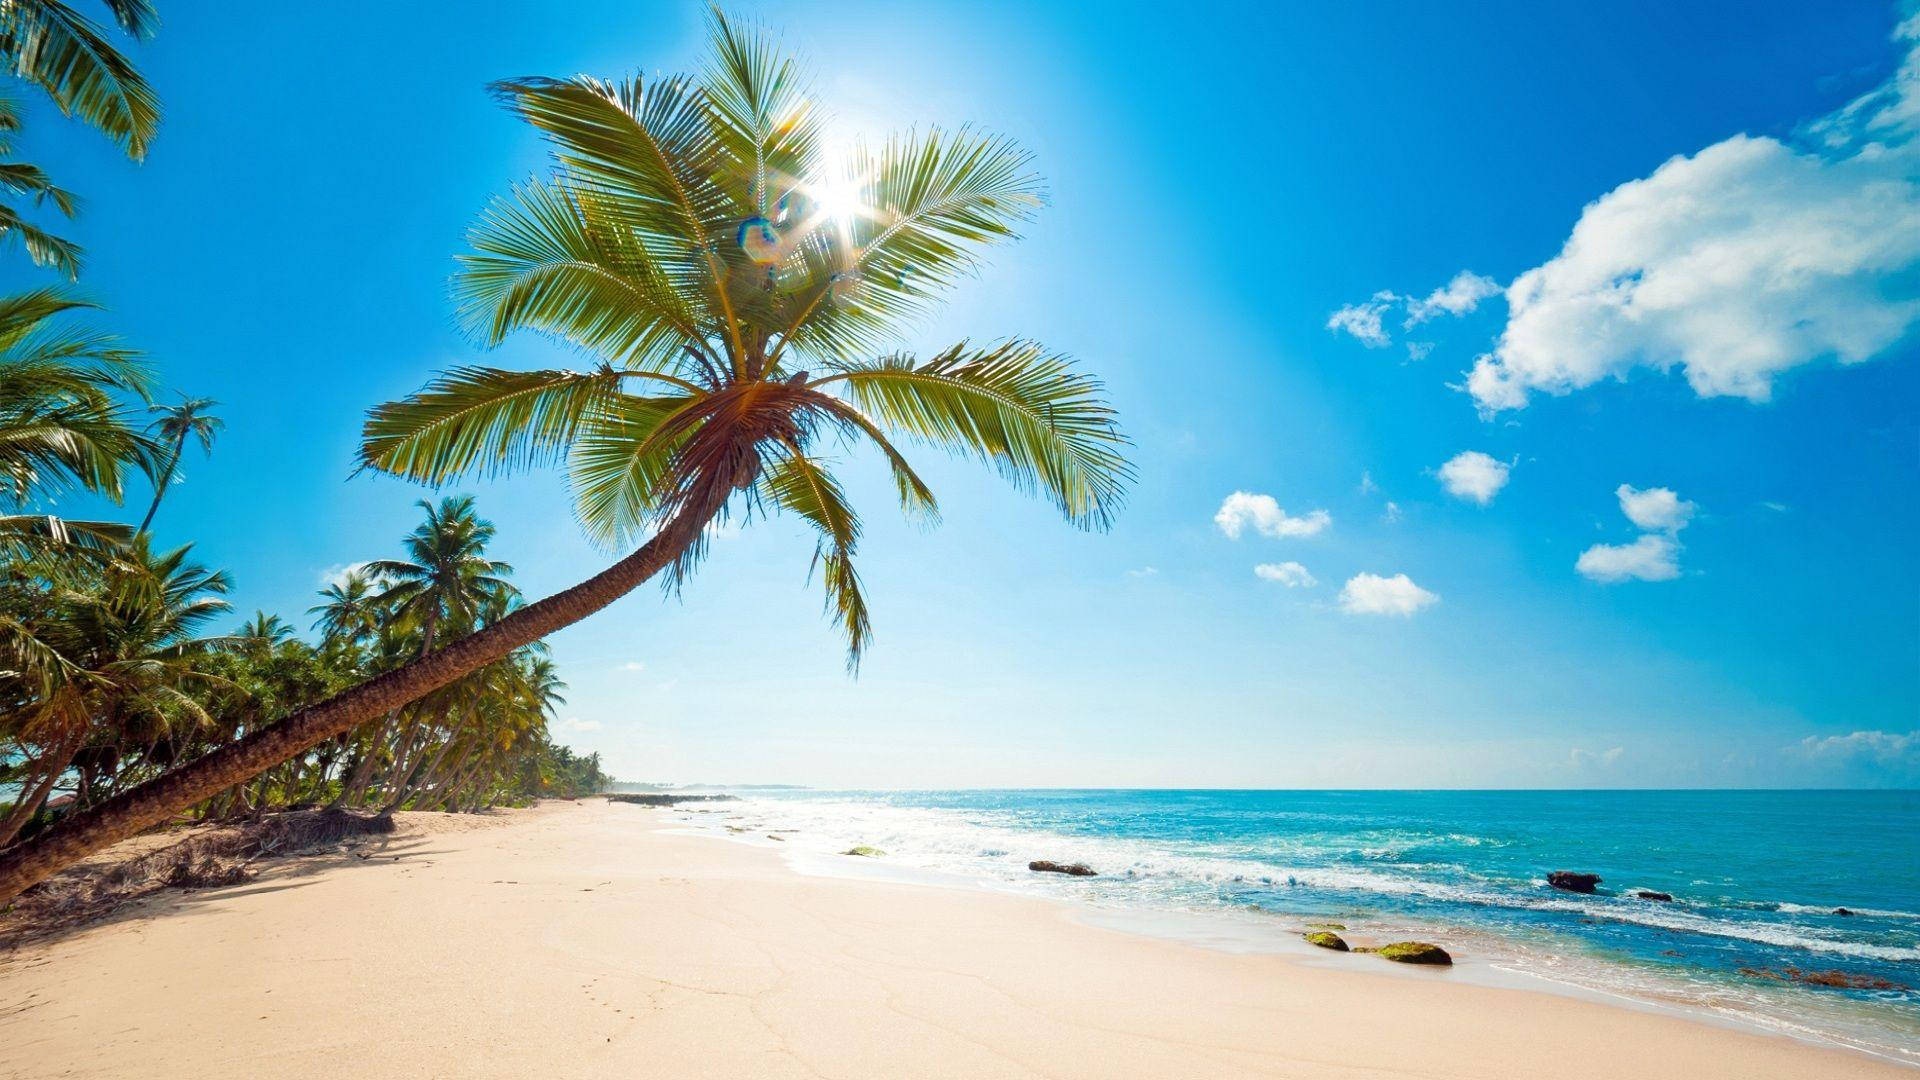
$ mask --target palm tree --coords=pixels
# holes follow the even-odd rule
[[[157,95],[98,25],[60,0],[5,0],[0,3],[0,63],[7,72],[42,89],[65,115],[77,118],[106,134],[135,160],[142,159],[159,123],[160,109]],[[53,267],[70,278],[77,277],[82,256],[78,246],[32,225],[13,207],[0,205],[0,238],[19,236],[34,263]],[[50,202],[66,217],[74,216],[74,197],[53,185],[34,165],[0,161],[0,189],[31,197],[35,203]],[[105,0],[114,23],[138,40],[152,37],[159,20],[150,0]],[[19,130],[19,113],[11,101],[0,101],[0,137]],[[11,148],[0,138],[0,155]]]
[[[308,614],[317,616],[313,624],[328,641],[358,650],[377,635],[381,625],[382,611],[376,585],[377,579],[363,566],[350,569],[320,592],[323,603],[308,609]]]
[[[870,444],[889,464],[904,509],[931,518],[936,500],[893,441],[902,437],[984,461],[1022,489],[1037,490],[1080,527],[1106,527],[1132,475],[1100,383],[1036,343],[956,344],[924,359],[891,349],[902,327],[976,264],[979,247],[1011,236],[1042,200],[1028,156],[1007,141],[966,131],[907,134],[830,161],[793,61],[715,14],[711,62],[703,75],[646,81],[519,79],[497,84],[496,93],[554,145],[554,174],[508,193],[482,214],[458,280],[465,315],[494,343],[521,329],[553,335],[600,355],[590,371],[461,368],[369,416],[362,466],[432,484],[564,460],[588,534],[627,553],[595,576],[165,775],[0,855],[0,903],[54,870],[349,729],[417,699],[593,613],[663,572],[671,587],[699,563],[710,524],[732,515],[791,511],[818,531],[814,561],[854,664],[869,640],[869,617],[853,562],[861,526],[823,452],[834,439]]]
[[[36,748],[14,807],[0,827],[0,844],[12,838],[38,808],[84,746],[99,739],[113,747],[135,732],[152,735],[178,716],[198,724],[211,723],[203,707],[182,688],[205,680],[193,661],[201,643],[194,634],[209,619],[226,609],[227,576],[190,562],[188,548],[153,554],[142,538],[112,560],[98,566],[64,563],[42,569],[33,579],[11,581],[0,600],[0,621],[9,632],[0,635],[0,699],[6,700],[5,734],[22,746]]]
[[[422,654],[432,651],[438,629],[451,626],[463,632],[474,628],[488,604],[503,604],[518,597],[518,592],[504,578],[513,571],[507,564],[486,558],[483,552],[496,533],[493,524],[475,515],[473,497],[464,495],[445,498],[437,506],[424,498],[417,503],[427,517],[404,541],[411,560],[379,560],[366,564],[367,571],[387,581],[376,602],[398,626],[419,628]]]
[[[173,480],[187,441],[191,437],[198,441],[204,454],[210,454],[215,435],[224,428],[224,421],[210,413],[209,409],[220,404],[212,399],[182,396],[181,403],[170,406],[151,406],[150,411],[161,414],[149,427],[150,433],[170,448],[166,461],[155,481],[152,503],[136,532],[142,534],[147,532],[165,494]]]
[[[20,511],[38,500],[83,490],[119,501],[128,467],[144,467],[154,458],[154,445],[131,426],[123,399],[128,396],[145,397],[152,385],[142,360],[111,337],[69,322],[69,314],[96,306],[53,288],[0,297],[0,507]],[[0,548],[43,547],[46,541],[81,540],[97,545],[124,542],[130,534],[122,524],[64,522],[48,515],[0,511]]]

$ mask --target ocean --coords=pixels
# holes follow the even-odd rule
[[[1466,972],[1505,976],[1571,992],[1624,998],[1920,1064],[1920,791],[1273,791],[1147,790],[822,791],[739,790],[740,802],[683,805],[680,820],[816,862],[859,844],[884,849],[886,868],[964,885],[1047,895],[1090,906],[1106,918],[1172,916],[1243,948],[1298,948],[1298,934],[1313,922],[1338,922],[1357,943],[1419,938],[1450,948]],[[1554,869],[1596,873],[1603,879],[1594,896],[1552,890],[1544,879]],[[1030,859],[1087,863],[1099,877],[1071,878],[1027,871]],[[1831,971],[1856,986],[1817,986],[1794,976]],[[1640,889],[1672,894],[1671,903],[1637,898]]]

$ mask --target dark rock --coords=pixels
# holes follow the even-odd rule
[[[1880,976],[1834,970],[1822,971],[1811,971],[1789,966],[1782,969],[1741,967],[1739,973],[1749,977],[1784,982],[1795,982],[1837,989],[1892,991],[1907,991],[1911,988]]]
[[[1393,943],[1380,948],[1377,953],[1385,959],[1401,963],[1431,965],[1452,965],[1452,959],[1449,953],[1441,947],[1430,943],[1409,941]]]
[[[1648,890],[1639,890],[1634,895],[1641,899],[1660,902],[1670,902],[1674,899],[1671,894],[1663,892]]]
[[[1064,864],[1048,860],[1037,860],[1029,862],[1028,867],[1029,871],[1056,873],[1079,877],[1092,876],[1097,876],[1097,872],[1084,864],[1078,863]]]
[[[1349,951],[1349,947],[1345,941],[1335,933],[1323,931],[1308,932],[1303,936],[1308,943],[1320,947],[1337,951]]]
[[[1547,878],[1548,883],[1552,888],[1583,894],[1592,894],[1602,879],[1596,874],[1562,871],[1556,870],[1550,873]]]
[[[723,794],[687,794],[683,795],[659,794],[612,793],[605,796],[609,802],[624,803],[652,807],[670,807],[686,802],[737,801],[737,797]]]
[[[1321,930],[1340,931],[1344,931],[1348,929],[1346,925],[1335,922],[1318,922],[1308,924],[1310,929]]]
[[[1854,914],[1851,910],[1844,907],[1838,907],[1831,913],[1837,916],[1851,916]]]

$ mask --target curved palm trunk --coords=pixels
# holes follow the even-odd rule
[[[588,580],[521,609],[479,631],[318,704],[300,710],[278,722],[123,793],[89,811],[72,814],[44,833],[0,852],[0,905],[70,863],[166,820],[194,805],[357,725],[414,700],[551,633],[592,615],[647,581],[688,549],[724,504],[729,491],[724,489],[683,509],[641,548]]]
[[[154,518],[184,450],[186,436],[184,432],[178,439],[161,478],[155,484],[154,496],[149,509],[135,533],[136,536],[145,534]]]

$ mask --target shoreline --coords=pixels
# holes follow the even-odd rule
[[[1573,1067],[1697,1077],[1914,1077],[1914,1070],[1860,1053],[1538,990],[1486,987],[1447,971],[1370,971],[1263,953],[1231,953],[1090,923],[1066,905],[978,890],[801,874],[768,845],[716,844],[648,811],[594,800],[465,819],[409,814],[400,833],[367,860],[277,863],[248,885],[166,895],[93,926],[0,958],[0,1004],[13,1028],[0,1048],[0,1076],[300,1077],[350,1061],[357,1076],[1087,1076],[1529,1077]]]
[[[1080,925],[1235,955],[1269,956],[1315,970],[1350,970],[1386,978],[1423,978],[1432,971],[1383,961],[1349,969],[1345,966],[1360,957],[1307,945],[1296,928],[1280,926],[1271,914],[1254,909],[1185,910],[1127,906],[1021,889],[995,878],[896,864],[877,859],[847,858],[767,843],[760,833],[724,824],[733,812],[722,807],[696,809],[673,806],[658,808],[661,816],[678,812],[680,820],[661,826],[662,831],[734,844],[778,856],[783,865],[800,875],[983,893],[1041,902],[1056,907]],[[1920,1076],[1920,1058],[1903,1058],[1803,1023],[1791,1024],[1752,1011],[1742,1012],[1682,1000],[1670,990],[1665,995],[1597,985],[1571,977],[1558,978],[1523,964],[1531,949],[1523,941],[1491,931],[1408,921],[1400,935],[1452,946],[1456,962],[1445,970],[1451,978],[1485,988],[1529,994],[1545,994],[1608,1008],[1621,1008],[1764,1038],[1782,1038],[1817,1049],[1831,1050],[1898,1067]],[[1463,936],[1471,951],[1458,948]]]

